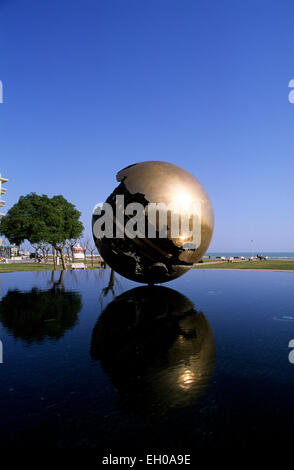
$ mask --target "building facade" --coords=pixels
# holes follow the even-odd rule
[[[4,214],[2,212],[2,207],[6,206],[5,205],[5,201],[2,200],[2,195],[6,194],[6,188],[3,187],[3,184],[7,182],[9,180],[6,178],[1,177],[1,173],[0,175],[0,219],[2,218]],[[0,247],[2,247],[2,239],[0,235]],[[0,258],[2,255],[2,248],[0,251]]]
[[[4,215],[1,208],[4,207],[6,203],[2,199],[2,195],[5,195],[6,193],[6,188],[3,187],[3,184],[7,182],[8,182],[8,180],[7,178],[3,178],[0,173],[0,212],[0,218]]]

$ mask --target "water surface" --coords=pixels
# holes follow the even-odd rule
[[[289,342],[294,336],[294,273],[194,270],[169,284],[148,288],[116,276],[114,286],[109,286],[110,270],[90,270],[79,272],[56,272],[53,278],[51,272],[7,273],[1,275],[0,333],[3,349],[3,362],[0,366],[0,407],[1,413],[0,448],[90,448],[102,452],[142,452],[178,450],[193,453],[198,448],[231,447],[237,445],[246,448],[265,443],[292,441],[294,366],[289,360]]]

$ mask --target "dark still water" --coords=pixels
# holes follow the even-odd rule
[[[0,448],[78,448],[95,449],[99,455],[142,455],[147,452],[167,453],[184,452],[192,454],[200,447],[209,448],[239,446],[248,448],[260,443],[292,441],[294,414],[294,366],[289,359],[289,341],[294,338],[294,277],[292,273],[196,270],[169,284],[151,288],[139,286],[116,275],[113,287],[108,285],[110,270],[90,271],[55,273],[54,280],[50,272],[1,274],[0,331],[4,360],[0,365]]]

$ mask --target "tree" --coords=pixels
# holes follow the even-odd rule
[[[84,228],[82,223],[79,219],[81,214],[76,208],[61,195],[50,198],[46,195],[40,196],[34,193],[31,193],[26,196],[21,196],[19,200],[0,221],[0,233],[2,233],[8,238],[11,243],[19,244],[26,240],[36,247],[43,247],[49,243],[52,245],[53,251],[54,269],[56,269],[56,262],[55,251],[59,252],[62,260],[63,269],[67,269],[64,256],[64,249],[67,239],[72,239],[80,237]]]
[[[30,195],[20,197],[18,202],[8,211],[7,215],[2,218],[0,224],[0,232],[4,234],[9,240],[13,244],[19,245],[26,239],[35,244],[35,240],[30,241],[34,220],[37,220],[37,215],[40,195],[39,197],[34,193],[28,194]]]
[[[48,262],[48,258],[51,247],[49,243],[45,241],[41,241],[41,242],[34,244],[32,244],[33,248],[35,248],[35,262],[39,251],[40,250],[41,250],[43,258],[43,262],[46,263]]]
[[[32,243],[32,246],[35,252],[34,255],[34,261],[37,262],[39,254],[40,246],[40,244],[38,243]]]
[[[97,249],[95,244],[93,238],[87,237],[84,242],[85,250],[85,255],[88,250],[91,256],[91,262],[93,268],[94,262],[94,253],[96,250]]]
[[[74,261],[74,248],[78,241],[78,238],[72,238],[67,240],[66,245],[68,257],[70,260],[70,252],[71,254],[71,258],[73,263]]]
[[[48,205],[47,218],[48,236],[47,240],[60,255],[62,260],[63,269],[66,269],[66,264],[64,254],[64,248],[68,239],[75,239],[80,237],[84,229],[83,223],[79,220],[81,213],[76,209],[74,205],[68,202],[63,196],[59,195],[60,196],[54,196],[50,201],[50,205]]]

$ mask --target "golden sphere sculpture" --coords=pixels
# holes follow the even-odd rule
[[[213,232],[214,220],[212,204],[207,193],[199,181],[189,172],[178,166],[167,162],[155,161],[147,161],[131,165],[118,172],[116,177],[119,184],[103,204],[97,204],[94,210],[92,220],[92,227],[94,240],[99,252],[106,263],[118,273],[125,277],[138,282],[151,284],[167,282],[181,276],[191,268],[196,261],[200,260],[209,247]]]

